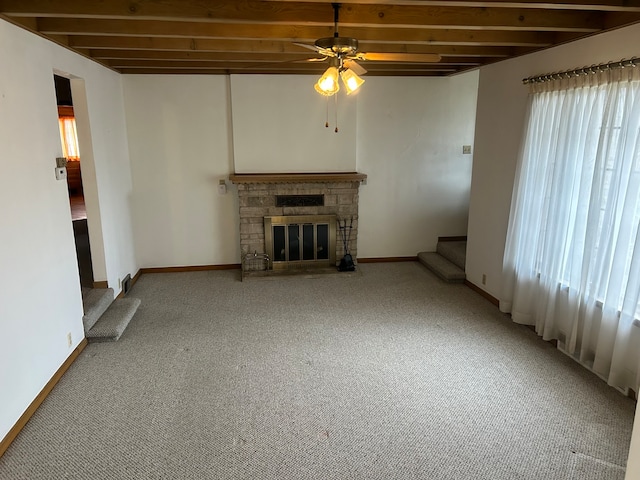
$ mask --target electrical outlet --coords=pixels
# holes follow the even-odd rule
[[[486,285],[486,278],[487,278],[486,274],[483,274],[482,277],[482,284],[485,285]]]
[[[463,154],[471,154],[471,145],[463,145]]]
[[[67,341],[68,347],[71,347],[72,345],[72,336],[71,332],[68,332],[67,335]]]

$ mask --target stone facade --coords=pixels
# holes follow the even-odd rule
[[[248,254],[256,252],[260,254],[266,253],[265,246],[264,217],[269,216],[313,215],[336,215],[338,221],[347,221],[347,225],[353,220],[349,245],[351,254],[355,260],[357,256],[359,180],[352,180],[321,182],[314,181],[310,182],[286,183],[281,182],[267,183],[258,183],[254,181],[246,183],[234,179],[238,189],[240,217],[240,242],[242,259]],[[324,206],[280,207],[276,207],[276,195],[324,195]],[[336,232],[336,256],[337,262],[345,255],[339,227]]]

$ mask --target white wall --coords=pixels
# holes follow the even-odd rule
[[[421,250],[434,250],[438,236],[466,235],[472,155],[462,155],[462,144],[473,145],[477,72],[449,78],[368,78],[357,97],[340,97],[340,133],[325,130],[323,111],[317,119],[313,102],[325,100],[312,89],[313,76],[281,77],[253,75],[240,77],[208,76],[124,76],[125,101],[134,187],[135,235],[138,260],[143,267],[225,264],[240,263],[237,193],[231,184],[227,195],[216,194],[217,181],[234,172],[291,172],[356,171],[368,174],[368,184],[361,187],[358,255],[364,257],[414,256]]]
[[[638,54],[638,43],[640,39],[640,25],[635,25],[554,48],[480,68],[473,168],[469,216],[466,272],[469,280],[495,297],[500,297],[503,254],[516,164],[523,128],[528,88],[522,84],[522,79],[533,75],[564,70],[631,57]],[[482,285],[482,274],[487,276],[486,285]]]
[[[338,93],[337,118],[339,132],[335,133],[336,119],[336,97],[323,97],[313,89],[318,76],[266,75],[232,75],[231,80],[235,173],[264,173],[335,172],[354,172],[356,167],[356,106],[360,93],[349,96]],[[324,127],[329,106],[329,128]]]
[[[447,78],[389,77],[369,77],[359,94],[358,113],[358,137],[357,170],[368,175],[367,184],[360,187],[358,254],[360,258],[375,257],[414,256],[421,251],[435,251],[438,236],[453,236],[466,235],[472,162],[472,155],[463,155],[463,145],[473,145],[475,110],[478,73],[472,72]]]
[[[157,267],[240,263],[237,192],[230,183],[227,195],[218,195],[217,183],[233,172],[230,121],[228,76],[186,76],[128,75],[123,77],[128,131],[134,189],[134,210],[136,251],[141,267]]]
[[[137,268],[132,247],[131,224],[126,198],[131,193],[120,78],[117,74],[0,19],[0,144],[2,148],[3,172],[0,176],[0,203],[3,207],[0,225],[0,366],[0,438],[3,438],[83,337],[81,295],[66,182],[55,180],[55,158],[61,155],[53,74],[55,69],[84,79],[93,140],[93,157],[99,176],[97,184],[102,222],[100,228],[104,236],[104,274],[111,284],[123,272],[135,272]],[[67,333],[72,335],[72,346],[67,345]]]

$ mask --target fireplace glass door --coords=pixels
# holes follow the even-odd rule
[[[265,217],[265,241],[266,251],[270,258],[270,268],[275,269],[298,268],[306,267],[335,265],[335,248],[336,226],[335,215],[317,215],[315,216],[291,216]]]

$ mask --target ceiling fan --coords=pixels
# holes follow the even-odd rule
[[[441,57],[437,54],[419,53],[367,53],[358,51],[358,40],[350,37],[340,37],[338,33],[338,26],[340,3],[331,3],[334,10],[334,33],[333,37],[320,38],[312,45],[300,43],[293,44],[313,50],[320,54],[323,58],[311,58],[306,61],[329,61],[329,67],[315,85],[315,89],[322,95],[329,96],[336,94],[340,88],[337,76],[341,77],[348,95],[356,91],[365,81],[358,75],[363,75],[368,71],[355,61],[378,61],[407,62],[428,63],[440,61]]]

